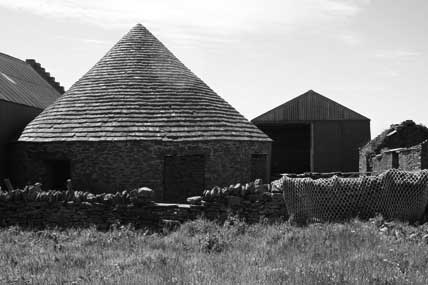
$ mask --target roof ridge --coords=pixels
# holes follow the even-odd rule
[[[369,118],[333,100],[311,89],[309,89],[309,90],[289,100],[267,111],[256,117],[250,121],[255,122],[259,120],[263,117],[276,110],[278,110],[296,101],[300,98],[307,96],[313,95],[318,96],[322,98],[327,101],[339,106],[347,111],[357,115],[360,119],[353,119],[356,120],[370,120]]]
[[[349,108],[342,104],[323,95],[311,89],[310,90],[299,96],[302,96],[306,94],[314,94],[318,96],[320,96],[325,99],[335,104],[339,105],[345,109],[358,115],[365,118],[366,119],[370,120],[369,118],[363,115],[358,112],[354,111],[354,110]]]
[[[2,52],[0,52],[0,56],[4,56],[14,60],[17,61],[18,61],[23,64],[25,64],[25,61],[22,60],[18,58]]]

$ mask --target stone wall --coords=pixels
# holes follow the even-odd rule
[[[370,146],[369,145],[365,145],[365,146],[360,148],[359,151],[359,172],[361,173],[365,173],[370,172],[370,168],[369,170],[367,163],[372,163],[373,156],[370,150],[371,150]]]
[[[248,222],[253,223],[258,222],[263,218],[270,220],[284,219],[288,216],[281,189],[275,187],[275,183],[269,184],[262,184],[261,180],[257,179],[256,181],[244,184],[236,184],[221,188],[216,186],[209,190],[205,190],[202,196],[189,198],[188,201],[193,204],[203,206],[204,215],[211,219],[218,219],[222,220],[231,214],[238,215]]]
[[[428,169],[428,141],[426,141],[421,144],[421,168],[424,169]]]
[[[392,153],[390,152],[386,152],[388,153],[383,153],[379,154],[372,158],[372,171],[376,173],[378,172],[382,172],[384,171],[392,168]]]
[[[420,170],[422,169],[422,156],[421,158],[422,151],[422,147],[423,146],[419,145],[418,146],[411,148],[405,149],[401,151],[398,153],[399,161],[399,169],[411,171]]]
[[[257,222],[263,219],[275,220],[287,218],[287,214],[282,194],[268,185],[253,183],[248,183],[243,185],[233,185],[225,188],[232,190],[223,191],[219,186],[204,192],[204,196],[188,198],[191,204],[166,204],[153,202],[153,191],[147,188],[141,188],[137,190],[119,192],[112,194],[94,194],[86,192],[68,190],[64,191],[43,191],[37,186],[27,187],[23,190],[15,190],[11,192],[0,192],[0,226],[8,226],[17,225],[36,228],[55,227],[86,227],[94,225],[101,229],[106,229],[116,224],[131,224],[137,228],[146,227],[162,227],[171,223],[182,222],[200,217],[222,221],[229,215],[236,215],[249,222]]]
[[[372,171],[380,173],[389,169],[393,168],[393,156],[396,155],[398,156],[398,169],[409,171],[419,170],[428,168],[428,141],[427,141],[415,146],[407,148],[402,148],[391,151],[392,150],[385,150],[379,154],[375,156],[367,158],[372,161],[371,162],[373,166]],[[360,172],[367,172],[366,161],[367,157],[365,152],[363,148],[360,152]]]
[[[60,160],[70,161],[70,176],[76,189],[84,189],[92,193],[113,192],[119,190],[136,188],[144,185],[156,190],[155,196],[157,201],[162,201],[164,194],[164,160],[165,156],[184,155],[202,155],[206,157],[205,172],[205,188],[210,188],[216,185],[227,185],[251,179],[251,155],[256,154],[266,154],[269,158],[265,166],[269,170],[271,142],[231,141],[173,142],[119,141],[121,142],[66,142],[44,143],[15,143],[12,147],[11,157],[12,163],[11,167],[12,181],[16,186],[21,186],[31,183],[40,182],[44,184],[45,188],[52,188],[52,171],[49,161]]]

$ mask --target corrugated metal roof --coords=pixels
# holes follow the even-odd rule
[[[127,34],[86,74],[78,81],[59,99],[49,107],[27,126],[19,140],[39,142],[64,141],[102,141],[125,140],[172,140],[176,141],[199,140],[232,140],[271,141],[268,137],[239,113],[186,67],[159,41],[143,25],[137,25]]]
[[[18,59],[2,53],[0,53],[0,100],[3,100],[33,107],[40,109],[44,109],[55,101],[55,100],[62,95],[57,91],[47,82],[28,64]]]
[[[273,109],[259,116],[252,120],[253,123],[277,123],[289,121],[305,121],[328,120],[369,120],[368,118],[334,101],[312,90],[307,92]]]

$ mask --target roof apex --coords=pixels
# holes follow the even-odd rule
[[[141,31],[146,30],[148,29],[140,23],[137,23],[136,25],[132,27],[130,31],[143,30]]]
[[[43,112],[26,127],[19,140],[39,142],[64,141],[161,140],[166,141],[222,140],[271,141],[268,137],[219,96],[181,62],[147,29],[138,23],[93,67],[80,79],[58,100]]]
[[[253,123],[273,123],[278,120],[283,121],[306,121],[329,120],[370,120],[370,119],[336,102],[311,89],[304,93],[260,115],[252,120]]]

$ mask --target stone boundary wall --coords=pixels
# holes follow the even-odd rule
[[[152,227],[158,228],[167,225],[194,219],[198,217],[205,217],[209,219],[222,221],[230,215],[236,215],[248,222],[257,222],[264,219],[275,220],[287,218],[287,213],[281,192],[272,191],[271,185],[257,182],[233,185],[223,188],[216,187],[205,191],[203,196],[188,198],[189,204],[173,204],[157,203],[153,201],[153,190],[145,188],[108,194],[94,194],[86,192],[69,190],[65,191],[42,191],[39,186],[30,186],[22,190],[15,190],[8,192],[0,192],[0,227],[17,226],[36,228],[57,227],[62,228],[95,226],[100,229],[107,230],[113,225],[124,224],[132,224],[135,228]]]
[[[205,190],[202,196],[192,197],[187,199],[188,202],[195,205],[201,205],[203,208],[204,216],[210,219],[224,220],[229,215],[236,215],[251,223],[259,222],[260,220],[265,219],[272,221],[277,220],[283,220],[288,218],[287,211],[281,188],[275,187],[276,183],[267,184],[263,184],[260,178],[253,182],[242,184],[231,185],[223,188],[216,186],[209,190]]]

